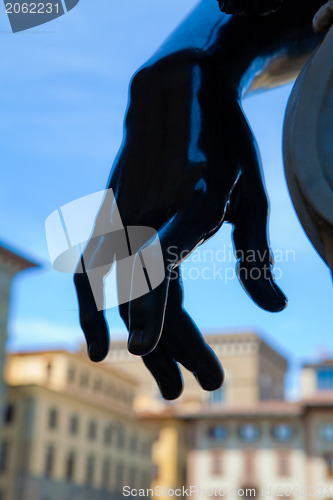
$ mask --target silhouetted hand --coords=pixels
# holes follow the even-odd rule
[[[157,232],[159,240],[148,239],[137,249],[130,267],[117,266],[118,291],[123,294],[123,274],[127,274],[127,283],[132,280],[132,288],[127,301],[120,301],[119,311],[129,333],[128,348],[131,353],[142,356],[144,363],[155,378],[164,397],[172,400],[180,395],[183,386],[178,362],[190,370],[204,389],[213,391],[223,383],[223,370],[217,358],[184,308],[180,264],[189,253],[219,230],[224,221],[233,224],[233,239],[239,280],[246,292],[259,307],[272,312],[282,311],[288,301],[275,282],[272,271],[273,261],[267,238],[268,203],[263,181],[257,145],[239,103],[242,77],[254,61],[266,61],[269,54],[281,53],[283,47],[290,47],[294,58],[294,38],[288,35],[298,16],[295,5],[290,3],[290,11],[260,18],[221,15],[215,0],[202,0],[193,14],[157,54],[134,77],[131,84],[129,105],[126,117],[124,139],[111,172],[108,187],[115,197],[107,195],[96,220],[95,229],[82,257],[83,272],[75,274],[75,283],[79,302],[80,320],[87,341],[89,357],[94,361],[102,361],[109,351],[109,335],[103,309],[104,285],[104,281],[121,252],[117,238],[113,234],[116,212],[120,214],[122,228],[148,226]],[[164,267],[161,283],[142,296],[133,295],[139,270],[143,274],[142,255],[152,265]],[[309,8],[308,17],[303,16],[310,29],[304,31],[304,37],[314,37],[310,27],[313,14]],[[94,294],[88,277],[93,269],[95,284]],[[269,8],[276,8],[278,2],[271,1]],[[308,51],[308,44],[298,46]]]
[[[183,293],[179,265],[184,256],[210,237],[227,221],[234,225],[233,237],[238,265],[238,275],[243,288],[259,306],[269,311],[281,311],[286,305],[286,299],[274,281],[272,270],[272,258],[266,235],[268,206],[254,139],[233,90],[216,70],[214,61],[197,58],[196,53],[180,52],[160,60],[138,72],[131,83],[131,98],[126,120],[126,133],[109,181],[124,226],[151,226],[157,231],[164,259],[165,275],[163,282],[149,293],[120,306],[120,313],[129,332],[128,348],[131,353],[142,356],[144,362],[155,378],[164,397],[169,400],[178,397],[182,390],[182,379],[178,366],[178,362],[190,370],[205,390],[216,390],[223,382],[223,371],[217,358],[186,311],[183,306]],[[113,265],[116,254],[111,236],[93,236],[84,253],[85,273],[76,273],[75,282],[79,303],[81,325],[87,340],[89,356],[94,361],[100,361],[108,354],[109,336],[103,310],[98,310],[91,289],[87,273],[100,265],[101,254],[105,265],[100,276],[100,294],[103,294],[103,280]],[[113,208],[106,198],[96,222],[111,220]],[[154,262],[154,247],[147,244],[141,248],[149,252],[149,261]],[[105,262],[105,255],[109,255],[109,261]]]

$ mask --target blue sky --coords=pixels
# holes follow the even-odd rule
[[[45,220],[51,212],[79,197],[104,189],[113,160],[121,141],[123,117],[126,108],[128,83],[135,70],[151,56],[154,51],[195,4],[195,0],[121,0],[100,0],[93,5],[90,0],[80,0],[78,6],[69,13],[39,28],[12,35],[2,3],[0,7],[0,35],[2,42],[2,71],[0,101],[2,113],[0,136],[2,159],[0,194],[1,225],[0,240],[42,264],[41,270],[23,273],[14,283],[9,328],[8,348],[13,349],[61,346],[74,348],[83,338],[78,324],[76,300],[71,276],[54,272],[49,262],[44,228]],[[194,279],[206,267],[214,272],[208,249],[215,254],[220,249],[230,250],[230,229],[227,225],[186,264],[185,271],[193,279],[185,279],[186,303],[189,311],[203,331],[236,331],[249,330],[261,332],[289,358],[292,367],[288,384],[290,396],[296,393],[297,387],[296,369],[302,361],[332,354],[332,284],[329,272],[304,235],[291,204],[284,178],[281,155],[281,134],[284,111],[291,85],[279,89],[250,97],[244,103],[244,109],[257,137],[262,155],[267,188],[271,203],[270,236],[272,248],[276,252],[279,283],[289,298],[288,308],[283,313],[273,314],[262,311],[249,300],[235,278],[225,283],[223,279]],[[113,337],[121,335],[123,327],[116,310],[110,310],[108,316]],[[219,264],[233,270],[233,259]]]

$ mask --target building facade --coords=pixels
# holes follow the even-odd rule
[[[221,359],[227,375],[225,388],[211,393],[202,390],[192,375],[184,370],[185,393],[175,402],[166,402],[159,395],[156,384],[140,358],[128,354],[125,341],[114,342],[109,359],[100,365],[91,363],[84,352],[72,353],[57,351],[15,354],[9,355],[6,368],[8,388],[4,436],[0,451],[0,500],[117,500],[124,497],[124,485],[146,497],[164,497],[204,499],[215,498],[300,498],[333,499],[333,361],[305,365],[302,372],[303,389],[301,401],[290,403],[283,398],[284,377],[287,367],[287,359],[258,335],[251,333],[206,336],[207,340]]]
[[[204,337],[220,360],[225,371],[225,381],[222,388],[212,393],[203,391],[192,374],[181,366],[185,390],[181,397],[174,403],[167,403],[161,398],[157,385],[140,358],[131,355],[127,350],[127,343],[123,341],[113,341],[108,360],[117,371],[131,376],[135,376],[139,383],[138,389],[135,400],[135,405],[138,410],[150,409],[163,410],[166,405],[193,406],[198,408],[202,405],[213,403],[223,403],[229,406],[250,405],[265,400],[282,400],[284,396],[284,380],[287,367],[287,360],[277,349],[273,349],[270,344],[257,334],[252,332],[243,332],[231,334],[209,334]]]
[[[194,499],[224,498],[228,500],[234,498],[311,498],[333,500],[333,383],[333,362],[329,360],[323,363],[305,366],[302,375],[304,392],[300,401],[294,403],[283,400],[259,400],[255,403],[232,405],[213,401],[198,408],[175,405],[166,407],[158,412],[145,412],[145,417],[154,422],[159,421],[163,430],[155,446],[155,477],[152,487],[156,488],[162,485],[166,497],[179,494],[185,484],[187,494]],[[174,460],[166,460],[162,449],[169,449],[174,455]],[[310,389],[306,381],[311,380]]]
[[[194,488],[191,497],[195,499],[215,497],[229,499],[236,497],[299,498],[309,497],[329,499],[333,498],[333,401],[324,398],[295,404],[266,402],[241,410],[206,409],[194,415],[180,415],[176,418],[187,421],[188,444],[186,485]]]
[[[125,342],[114,342],[110,360],[114,368],[128,374],[135,372],[140,382],[135,402],[137,410],[149,421],[159,424],[161,431],[153,449],[154,467],[153,493],[162,491],[165,497],[189,496],[196,499],[220,498],[231,499],[236,497],[297,498],[312,497],[318,499],[333,499],[333,361],[304,365],[301,375],[302,383],[301,400],[295,403],[284,400],[284,379],[287,368],[287,359],[261,337],[253,332],[248,333],[207,335],[206,339],[221,361],[226,373],[226,380],[223,388],[211,393],[203,392],[190,372],[182,369],[185,389],[184,393],[176,402],[166,402],[160,397],[155,383],[139,359],[129,356]]]
[[[94,365],[84,356],[63,351],[9,354],[6,370],[6,378],[8,385],[8,399],[5,417],[4,437],[1,445],[0,466],[0,499],[9,500],[102,500],[122,498],[122,488],[129,483],[135,487],[148,487],[151,483],[153,467],[152,460],[152,445],[156,438],[156,431],[153,425],[140,421],[133,411],[133,401],[136,385],[133,379],[117,373],[107,365]]]
[[[3,375],[6,354],[5,347],[7,336],[7,326],[10,304],[11,291],[14,277],[19,273],[27,269],[37,267],[36,264],[12,251],[5,247],[0,245],[0,415],[2,415],[4,411],[5,397],[5,385]],[[1,437],[1,426],[0,428],[0,439]]]

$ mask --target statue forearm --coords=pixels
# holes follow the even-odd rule
[[[182,287],[179,266],[187,255],[217,231],[226,220],[234,225],[233,238],[239,280],[250,297],[263,309],[278,312],[286,306],[286,299],[274,280],[272,256],[267,237],[268,203],[263,182],[259,156],[255,141],[238,101],[241,90],[259,74],[267,71],[267,62],[295,64],[299,58],[315,48],[322,38],[312,31],[312,18],[323,2],[319,0],[284,0],[280,9],[266,16],[249,15],[245,16],[220,13],[217,0],[202,0],[190,15],[134,77],[131,83],[130,101],[125,124],[126,131],[121,149],[116,159],[109,181],[123,226],[149,226],[157,232],[163,261],[161,267],[163,281],[155,287],[141,296],[133,293],[142,264],[138,256],[149,250],[148,262],[156,264],[156,245],[145,242],[125,274],[125,284],[119,272],[118,288],[120,292],[126,291],[126,300],[120,304],[120,314],[129,332],[129,351],[140,356],[155,378],[164,396],[169,399],[177,398],[183,387],[177,363],[181,363],[191,371],[205,390],[216,390],[222,383],[223,373],[217,360],[201,338],[199,330],[184,309]],[[84,253],[85,273],[75,277],[81,315],[81,324],[86,336],[91,359],[98,361],[106,356],[108,348],[108,329],[102,309],[97,310],[93,295],[87,286],[89,273],[101,261],[103,265],[96,287],[103,306],[103,279],[110,270],[116,253],[112,232],[110,238],[93,238]],[[235,13],[249,13],[248,1],[219,2],[226,12],[231,7]],[[280,6],[281,0],[257,0],[256,13],[268,13]],[[112,209],[108,201],[101,206],[100,218],[109,220]]]
[[[249,15],[266,15],[270,13],[274,12],[281,7],[283,0],[218,0],[221,11],[222,11],[228,14]]]
[[[262,3],[245,0],[239,1],[235,0],[219,1],[224,11],[220,13],[218,0],[202,0],[184,21],[172,34],[144,66],[149,66],[166,57],[171,56],[178,52],[187,51],[202,58],[214,58],[217,69],[234,88],[238,88],[239,92],[250,86],[255,78],[256,88],[261,86],[259,79],[262,75],[268,73],[265,81],[269,81],[270,88],[283,82],[293,79],[304,62],[304,58],[312,52],[321,41],[322,36],[315,34],[312,28],[312,21],[313,17],[322,4],[322,0],[305,0],[301,2],[293,0],[263,0]],[[260,5],[266,6],[267,12],[275,11],[269,15],[261,16],[226,15],[230,8],[236,13],[241,4],[247,5],[250,12],[251,5],[257,5],[258,9],[263,12]],[[273,61],[272,67],[269,62]]]

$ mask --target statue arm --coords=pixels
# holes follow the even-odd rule
[[[155,378],[165,398],[174,400],[182,391],[182,381],[178,366],[179,362],[191,371],[205,390],[216,390],[223,382],[223,372],[215,355],[204,341],[199,330],[184,308],[182,286],[179,266],[186,255],[211,236],[227,221],[234,225],[233,238],[238,264],[238,277],[250,297],[261,307],[270,311],[281,311],[286,305],[286,299],[274,280],[272,269],[273,263],[267,236],[268,203],[261,172],[260,161],[255,141],[239,103],[239,82],[245,71],[262,51],[270,57],[274,50],[280,51],[291,37],[281,12],[265,17],[228,16],[220,13],[216,0],[202,0],[193,13],[133,78],[122,146],[112,168],[108,187],[112,189],[124,226],[150,226],[156,230],[164,257],[165,278],[160,285],[146,294],[120,306],[120,314],[128,330],[130,352],[140,356]],[[108,329],[103,310],[97,310],[86,274],[98,264],[99,254],[110,257],[110,262],[100,271],[99,294],[103,296],[103,279],[112,266],[114,244],[111,237],[102,236],[91,240],[84,254],[85,273],[75,275],[75,282],[79,301],[81,325],[86,336],[90,358],[100,362],[107,354],[109,346]],[[101,217],[110,217],[110,207],[101,207]],[[150,248],[151,260],[154,260],[154,248]],[[283,39],[284,29],[288,34],[287,42]],[[308,14],[310,28],[313,15]],[[173,257],[171,262],[169,248]]]
[[[221,11],[222,11],[228,14],[249,15],[266,15],[270,13],[274,12],[281,7],[283,0],[218,0]]]

